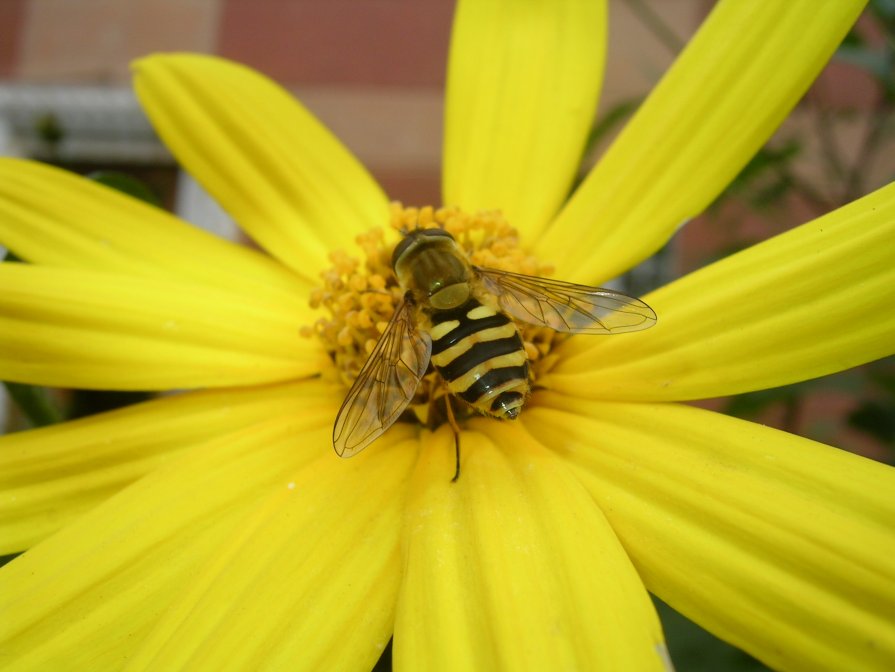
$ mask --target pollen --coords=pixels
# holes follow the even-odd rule
[[[302,328],[302,336],[320,338],[334,362],[338,377],[348,387],[354,382],[403,297],[403,292],[390,265],[392,252],[403,234],[416,229],[442,228],[452,235],[474,265],[529,275],[549,277],[554,270],[521,248],[517,232],[499,211],[464,212],[454,207],[404,207],[399,201],[391,204],[390,222],[386,226],[368,231],[356,239],[363,258],[355,258],[341,250],[330,254],[331,267],[321,273],[322,284],[311,293],[311,306],[321,311],[321,316],[314,324]],[[518,324],[533,382],[553,365],[555,358],[550,352],[563,336],[548,328]],[[445,392],[437,373],[430,369],[418,388],[413,407],[421,421],[426,422],[426,408]]]

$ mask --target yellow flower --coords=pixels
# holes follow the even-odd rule
[[[895,477],[891,468],[788,434],[674,402],[791,383],[870,361],[895,351],[895,185],[645,296],[660,318],[653,330],[617,337],[574,337],[555,350],[559,360],[514,424],[474,418],[463,428],[463,476],[454,484],[452,432],[399,423],[356,459],[340,460],[332,452],[331,427],[346,388],[322,375],[333,368],[319,341],[298,336],[318,316],[307,301],[332,250],[355,250],[355,236],[389,221],[389,200],[353,157],[282,89],[246,68],[204,56],[154,56],[136,65],[136,89],[160,136],[270,256],[215,239],[159,211],[55,169],[19,160],[0,161],[0,241],[31,264],[0,264],[0,378],[30,383],[105,389],[205,388],[78,421],[6,437],[0,443],[2,552],[33,548],[0,571],[0,656],[5,670],[370,669],[393,633],[397,669],[662,669],[668,661],[648,590],[724,639],[779,669],[891,669],[895,660]],[[596,104],[604,49],[605,8],[598,2],[463,1],[458,6],[448,76],[443,201],[467,210],[498,209],[518,228],[524,245],[566,280],[600,283],[649,255],[719,193],[792,108],[860,12],[862,2],[720,2],[681,57],[569,202],[564,203]]]

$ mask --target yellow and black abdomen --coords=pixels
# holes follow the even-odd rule
[[[484,414],[501,418],[513,419],[517,416],[529,392],[528,360],[516,325],[506,316],[470,297],[464,305],[448,310],[438,310],[430,312],[432,347],[431,362],[446,382],[449,390]]]

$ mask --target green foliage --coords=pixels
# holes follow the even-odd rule
[[[42,387],[10,382],[3,382],[10,397],[22,412],[33,427],[39,427],[57,423],[64,419],[62,414],[51,398],[48,390]]]
[[[891,404],[886,404],[872,400],[866,400],[848,416],[848,422],[850,426],[872,436],[882,442],[890,444],[895,443],[895,410]]]
[[[47,113],[38,117],[34,122],[34,132],[40,140],[51,148],[53,148],[59,144],[65,136],[65,132],[57,116],[52,113]]]
[[[87,175],[88,178],[92,180],[154,206],[161,207],[161,201],[147,184],[131,176],[124,173],[113,171],[97,171]]]
[[[788,193],[798,186],[793,167],[794,160],[798,157],[804,145],[799,139],[791,138],[776,147],[769,145],[761,148],[743,168],[730,184],[726,191],[712,206],[715,209],[729,197],[739,196],[755,209],[761,211],[782,202]]]
[[[862,400],[859,404],[849,415],[847,419],[849,426],[872,437],[889,449],[888,461],[895,464],[895,356],[866,366],[866,386],[871,396]]]
[[[616,131],[637,109],[643,101],[643,96],[625,100],[618,103],[601,116],[590,131],[586,140],[584,155],[586,156],[592,152],[600,142]]]
[[[682,615],[654,596],[654,602],[661,620],[672,662],[678,672],[764,672],[770,669],[748,654],[716,637]]]
[[[876,28],[883,37],[882,44],[871,45],[856,30],[852,30],[836,54],[836,58],[861,68],[871,74],[880,86],[884,101],[890,104],[895,102],[895,0],[871,0],[867,9],[867,15],[872,18]]]

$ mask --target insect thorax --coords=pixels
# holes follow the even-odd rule
[[[437,309],[448,309],[464,303],[469,296],[468,283],[472,275],[469,262],[452,237],[448,235],[420,235],[413,231],[403,243],[404,247],[394,261],[394,269],[400,285],[406,290],[411,291],[420,304],[428,304]]]

